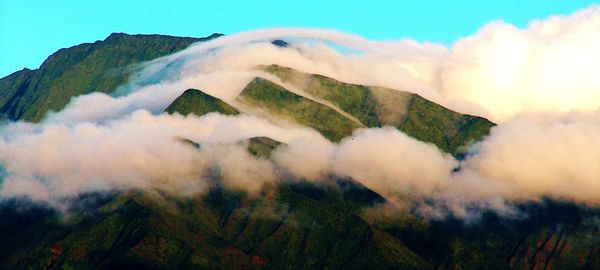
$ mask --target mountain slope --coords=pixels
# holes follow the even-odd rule
[[[338,142],[343,138],[351,135],[353,130],[362,127],[381,127],[385,125],[392,126],[418,140],[435,144],[440,149],[459,157],[463,155],[466,146],[483,138],[495,124],[484,118],[455,112],[423,98],[418,95],[386,88],[347,84],[324,76],[304,73],[289,68],[273,65],[264,69],[278,76],[282,81],[291,83],[309,96],[324,100],[331,103],[333,107],[294,93],[275,83],[260,77],[253,79],[242,91],[238,100],[252,108],[266,110],[280,118],[292,121],[315,129],[334,142]],[[215,110],[228,115],[235,109],[222,109],[230,106],[222,101],[201,92],[196,92],[196,98],[188,91],[179,97],[167,108],[167,112],[172,113],[178,111],[183,114],[191,113],[191,107],[196,108],[196,115],[202,115]]]
[[[220,36],[220,34],[214,34],[205,38],[176,37],[156,35],[130,35],[119,33],[114,33],[102,41],[87,43],[59,50],[46,59],[38,70],[23,70],[0,79],[0,119],[38,121],[50,110],[58,111],[66,105],[71,97],[96,91],[100,92],[109,93],[127,81],[129,76],[132,72],[130,65],[164,56],[183,49],[195,42],[209,40]]]
[[[200,116],[212,112],[218,112],[227,115],[235,115],[240,113],[236,109],[221,100],[196,89],[188,89],[167,107],[165,111],[171,114],[176,112],[186,116],[191,113]]]
[[[313,96],[327,100],[358,119],[367,127],[380,127],[384,125],[393,126],[419,140],[433,143],[439,148],[449,153],[460,153],[462,147],[471,142],[478,141],[488,134],[489,130],[494,124],[484,118],[457,113],[425,99],[415,94],[391,89],[350,84],[345,83],[320,75],[302,73],[296,70],[276,65],[272,65],[263,69],[276,75],[285,82],[289,82]]]
[[[0,80],[0,115],[2,115],[1,119],[16,119],[17,116],[24,113],[25,108],[17,106],[20,101],[20,97],[26,93],[33,75],[35,71],[28,69],[23,69],[7,76],[1,79]]]
[[[283,118],[295,121],[297,123],[311,127],[320,132],[327,138],[335,142],[339,141],[343,138],[352,134],[353,130],[361,126],[340,114],[333,109],[304,97],[295,94],[272,82],[262,78],[254,78],[244,89],[238,98],[241,102],[261,108],[266,108],[271,112]]]
[[[15,269],[215,269],[418,269],[598,269],[600,265],[600,232],[593,220],[598,211],[566,203],[547,201],[537,204],[523,204],[519,206],[527,216],[515,219],[505,218],[492,213],[484,213],[481,220],[475,223],[456,220],[430,221],[408,214],[395,213],[392,208],[379,212],[374,207],[385,200],[363,186],[350,180],[332,179],[333,186],[291,181],[266,186],[257,197],[215,186],[204,195],[189,198],[165,195],[151,195],[132,192],[119,195],[89,195],[82,197],[68,217],[62,217],[48,208],[28,206],[32,211],[12,210],[25,202],[18,202],[9,207],[0,207],[0,216],[5,220],[22,220],[19,227],[5,228],[11,224],[4,223],[0,241],[0,269]]]
[[[435,144],[441,150],[461,157],[469,144],[481,140],[495,124],[484,118],[455,112],[423,98],[418,95],[386,88],[347,84],[324,76],[304,73],[289,68],[274,65],[262,68],[276,75],[285,82],[291,83],[309,96],[330,102],[334,107],[294,93],[271,81],[257,77],[246,86],[238,98],[242,103],[258,109],[265,109],[280,118],[286,119],[315,129],[334,142],[338,142],[343,138],[351,135],[354,129],[362,127],[373,127],[392,126],[418,140]],[[183,96],[174,101],[181,104],[183,99],[190,104],[194,102]],[[209,107],[214,105],[204,105],[204,101],[197,101],[196,108]],[[174,110],[172,106],[184,106],[174,103],[166,110]],[[197,115],[201,115],[206,112],[198,111]]]
[[[226,191],[218,187],[212,188],[207,195],[190,199],[171,197],[155,197],[134,193],[126,194],[107,199],[97,199],[95,204],[82,207],[76,218],[68,218],[65,223],[53,214],[40,215],[33,225],[17,231],[1,241],[0,267],[4,269],[24,268],[129,269],[133,268],[155,269],[242,268],[253,267],[263,269],[304,269],[327,268],[363,269],[427,269],[426,263],[398,240],[385,232],[373,227],[359,217],[360,202],[354,201],[351,196],[344,196],[345,190],[336,187],[322,188],[309,183],[295,183],[291,182],[266,188],[260,197],[249,197],[242,193]],[[353,189],[365,190],[360,185]]]
[[[386,203],[385,199],[357,182],[332,176],[320,183],[285,178],[268,184],[256,195],[223,189],[218,168],[213,171],[205,193],[187,197],[156,190],[146,193],[134,191],[82,195],[75,199],[68,215],[24,199],[0,199],[0,233],[0,269],[420,269],[600,269],[600,210],[558,201],[524,202],[515,206],[522,212],[519,217],[501,216],[492,212],[482,212],[480,220],[428,220]],[[485,135],[493,124],[483,118],[456,113],[413,94],[383,88],[346,84],[323,76],[307,74],[279,67],[271,71],[310,95],[331,102],[336,108],[289,91],[273,82],[257,78],[245,88],[239,100],[258,109],[266,109],[278,116],[316,129],[337,142],[359,127],[393,126],[420,140],[434,143],[447,152],[460,153],[462,146]],[[65,49],[47,60],[39,70],[22,70],[0,80],[3,119],[38,119],[50,108],[61,108],[71,96],[92,91],[111,92],[129,76],[128,64],[183,48],[195,39],[154,36],[130,36],[120,34],[106,40]],[[166,112],[203,115],[209,112],[238,113],[233,107],[198,90],[190,89],[172,103]],[[258,159],[267,159],[280,143],[264,136],[247,139],[248,149]],[[175,138],[201,151],[202,145],[182,138]],[[342,114],[340,110],[358,119],[358,123]]]
[[[268,137],[255,137],[248,139],[248,145],[247,149],[253,156],[269,159],[273,150],[282,144],[281,142],[274,140]]]

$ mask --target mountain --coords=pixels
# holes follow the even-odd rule
[[[49,110],[57,111],[63,108],[72,97],[93,92],[110,93],[126,82],[133,71],[132,65],[141,62],[167,55],[184,49],[194,42],[207,41],[222,35],[216,34],[203,38],[176,37],[157,35],[129,35],[121,33],[113,33],[104,40],[91,43],[86,43],[64,49],[59,50],[47,58],[37,70],[22,69],[0,80],[0,119],[17,120],[40,121]]]
[[[438,148],[450,153],[456,153],[461,152],[461,148],[472,142],[480,141],[495,124],[484,118],[463,114],[447,109],[420,96],[415,94],[387,88],[366,86],[344,83],[324,76],[313,74],[306,74],[290,68],[272,65],[263,69],[276,75],[284,82],[288,82],[301,89],[313,96],[330,102],[357,119],[366,127],[380,127],[384,125],[393,126],[407,134],[419,140],[434,143]]]
[[[443,220],[431,220],[398,209],[378,194],[354,180],[330,175],[322,184],[290,177],[264,186],[257,194],[225,189],[219,181],[220,175],[216,170],[213,183],[205,193],[189,197],[177,196],[158,190],[151,192],[132,191],[84,194],[74,199],[73,208],[67,215],[54,208],[24,199],[1,199],[0,205],[0,269],[430,269],[600,269],[600,229],[597,222],[600,210],[557,200],[545,199],[539,202],[522,202],[515,205],[523,215],[515,217],[484,211],[476,221],[450,217]],[[333,142],[339,142],[358,128],[392,126],[416,139],[434,144],[442,151],[461,157],[466,146],[483,138],[494,124],[486,119],[452,111],[415,94],[379,87],[350,84],[319,75],[274,65],[259,68],[279,78],[281,82],[259,77],[253,79],[243,90],[233,105],[196,89],[188,89],[165,109],[165,113],[201,116],[211,112],[229,115],[266,113],[280,119],[315,129]],[[192,43],[219,37],[215,35],[202,39],[149,35],[113,34],[105,40],[60,50],[47,59],[38,70],[22,70],[0,79],[0,114],[3,119],[40,121],[49,110],[60,110],[74,96],[96,91],[110,93],[127,80],[135,69],[132,64],[156,58],[183,49]],[[269,137],[254,137],[240,142],[258,159],[270,159],[272,151],[284,144]],[[202,150],[202,145],[184,138],[177,138],[194,149]],[[273,46],[284,47],[290,45],[283,41],[273,41]]]
[[[78,218],[66,224],[50,218],[51,214],[37,218],[45,221],[36,222],[8,240],[3,239],[2,259],[0,265],[3,269],[32,267],[37,268],[51,268],[158,269],[233,268],[306,269],[340,267],[355,268],[377,267],[384,268],[421,269],[427,264],[400,242],[387,233],[374,228],[359,217],[359,202],[346,198],[340,189],[333,187],[323,189],[308,183],[289,183],[268,187],[260,198],[252,198],[242,193],[229,192],[218,187],[211,190],[206,196],[188,200],[172,197],[153,197],[136,193],[123,195],[110,199],[95,199],[101,203],[82,208]]]
[[[248,145],[247,150],[253,155],[260,158],[270,158],[272,151],[282,144],[281,142],[272,139],[268,137],[253,137],[248,140]]]
[[[242,102],[250,105],[268,109],[271,112],[283,118],[288,118],[300,124],[311,127],[320,132],[327,138],[335,142],[339,142],[344,137],[351,135],[352,130],[362,126],[343,116],[331,108],[318,103],[302,96],[295,94],[272,82],[261,78],[254,78],[244,89],[238,98]]]
[[[337,179],[334,185],[326,186],[300,181],[292,181],[268,186],[256,197],[214,186],[206,195],[190,198],[144,194],[137,192],[107,195],[88,195],[80,198],[76,208],[66,220],[53,210],[34,205],[24,212],[20,202],[4,203],[0,211],[1,220],[14,220],[0,224],[3,233],[0,239],[0,269],[204,269],[208,268],[243,269],[306,269],[325,268],[364,269],[595,269],[599,266],[597,227],[585,221],[600,213],[569,204],[549,201],[542,204],[520,206],[530,217],[523,219],[509,219],[487,212],[477,225],[458,220],[430,221],[411,215],[382,215],[362,210],[382,202],[383,198],[352,180]]]
[[[333,142],[338,142],[350,135],[356,128],[391,126],[421,141],[433,143],[440,149],[458,156],[463,155],[466,146],[483,138],[495,124],[484,118],[455,112],[414,94],[386,88],[348,84],[320,75],[303,73],[289,68],[273,65],[263,69],[278,76],[284,82],[289,83],[302,90],[304,95],[297,94],[284,87],[264,78],[256,77],[245,87],[237,99],[248,107],[251,113],[260,114],[260,110],[252,110],[252,108],[265,109],[277,117],[313,128]],[[188,114],[191,109],[175,109],[185,100],[190,100],[190,95],[187,91],[166,109],[171,113],[178,110],[181,114]],[[193,106],[199,110],[206,108],[210,111],[221,111],[213,109],[217,102],[210,101],[197,101],[195,106],[190,102],[185,102],[186,107]],[[198,116],[207,112],[197,112]]]
[[[168,106],[165,111],[171,114],[177,112],[183,115],[193,114],[200,116],[212,112],[217,112],[226,115],[236,115],[240,112],[233,107],[219,99],[209,95],[197,89],[188,89]]]

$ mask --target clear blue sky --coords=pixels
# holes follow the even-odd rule
[[[590,5],[598,1],[572,0],[471,0],[457,1],[453,0],[377,1],[323,0],[319,1],[307,0],[300,1],[284,0],[191,1],[175,0],[166,1],[150,0],[106,0],[100,1],[62,0],[0,0],[0,78],[24,67],[37,68],[48,55],[61,48],[106,38],[111,32],[148,33],[201,37],[216,32],[227,34],[260,28],[282,26],[332,28],[373,39],[390,40],[408,37],[421,41],[430,41],[448,44],[463,36],[470,35],[486,22],[498,19],[523,27],[532,19],[546,17],[552,14],[567,14]]]

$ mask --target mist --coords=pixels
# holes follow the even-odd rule
[[[205,192],[215,177],[227,188],[256,193],[266,184],[291,178],[317,182],[327,181],[328,176],[348,177],[375,191],[397,206],[423,202],[419,211],[426,215],[438,215],[438,206],[457,215],[465,215],[466,207],[474,205],[505,211],[511,203],[533,201],[549,197],[595,206],[600,203],[600,77],[597,73],[600,54],[600,8],[592,7],[567,16],[558,16],[532,22],[524,30],[500,21],[487,24],[471,36],[463,38],[451,46],[406,40],[382,42],[330,30],[282,28],[251,31],[196,44],[178,53],[141,64],[129,83],[120,87],[118,97],[97,93],[76,97],[62,111],[49,113],[41,123],[10,123],[0,128],[0,163],[5,172],[0,191],[2,198],[23,197],[51,203],[89,192],[136,190],[161,190],[187,197]],[[313,129],[255,114],[237,103],[235,98],[255,76],[270,76],[255,67],[270,64],[285,66],[304,72],[324,75],[348,83],[385,87],[414,93],[454,110],[486,117],[498,124],[484,141],[471,145],[466,160],[458,160],[430,144],[418,141],[391,127],[358,130],[338,144],[330,142]],[[196,88],[227,102],[244,112],[238,116],[225,116],[213,113],[200,117],[163,114],[164,109],[187,88]],[[238,142],[255,136],[266,136],[285,143],[274,151],[271,159],[254,157]],[[273,39],[285,39],[291,46],[284,48],[270,44]],[[199,150],[175,138],[186,138],[201,145]]]

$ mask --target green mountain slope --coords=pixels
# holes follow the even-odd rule
[[[516,206],[523,214],[515,218],[484,212],[479,220],[462,221],[451,217],[442,221],[433,221],[386,206],[384,198],[353,180],[332,177],[319,184],[290,179],[268,184],[256,195],[223,189],[219,181],[219,171],[215,170],[211,185],[206,193],[191,197],[184,197],[159,191],[144,193],[136,191],[83,195],[73,201],[74,209],[66,215],[24,199],[0,200],[0,269],[600,269],[600,210],[558,201],[526,202]],[[460,154],[462,146],[485,135],[494,124],[482,118],[456,113],[416,95],[389,89],[347,84],[323,76],[308,74],[272,65],[268,70],[314,97],[328,101],[361,122],[356,122],[331,107],[293,93],[268,80],[257,78],[246,87],[238,99],[243,103],[315,129],[333,141],[339,141],[357,128],[391,125],[420,140],[431,142],[449,153]],[[158,36],[135,36],[115,34],[105,40],[61,50],[52,56],[37,70],[22,70],[0,79],[0,114],[2,119],[40,120],[49,109],[60,110],[72,96],[94,91],[110,92],[128,79],[131,64],[164,55],[184,48],[199,39]],[[234,114],[240,113],[224,102],[198,90],[190,89],[172,103],[166,111],[201,115],[211,112]],[[243,142],[256,158],[270,158],[271,152],[282,143],[265,137],[255,137]],[[201,144],[182,138],[175,139],[201,150]],[[288,45],[279,41],[276,46]]]
[[[352,134],[353,130],[361,126],[337,112],[333,109],[299,95],[295,94],[272,82],[262,78],[254,78],[244,89],[238,98],[242,102],[254,106],[267,109],[271,112],[283,118],[311,127],[320,132],[327,138],[335,142],[339,141],[343,138]]]
[[[277,116],[315,129],[334,142],[338,142],[343,138],[352,134],[353,130],[360,127],[380,127],[386,125],[392,126],[419,140],[432,143],[442,150],[456,155],[461,156],[467,144],[481,140],[495,124],[484,118],[458,113],[431,102],[415,94],[385,88],[346,84],[324,76],[304,73],[289,68],[273,65],[265,69],[281,78],[285,82],[290,82],[311,96],[330,102],[362,123],[357,123],[328,106],[291,92],[285,88],[263,78],[255,78],[243,90],[237,99],[252,107],[266,109]],[[195,97],[187,91],[166,109],[170,113],[177,111],[184,114],[192,112],[191,108],[197,108],[195,114],[200,115],[215,111],[231,115],[235,110],[225,103],[201,92],[197,92]]]
[[[248,146],[247,148],[250,153],[257,157],[267,158],[266,159],[270,158],[272,151],[283,143],[272,139],[268,137],[254,137],[249,139],[248,140]]]
[[[0,115],[2,115],[1,119],[7,119],[5,118],[13,119],[17,115],[22,115],[25,109],[24,107],[15,106],[20,102],[19,98],[26,93],[27,90],[32,77],[35,71],[28,69],[23,69],[7,76],[1,79],[0,80]]]
[[[262,136],[258,137],[254,137],[236,142],[241,146],[245,146],[249,154],[250,154],[258,158],[262,158],[269,159],[273,150],[284,143],[278,141],[268,137]],[[203,145],[186,138],[178,137],[174,139],[182,143],[192,146],[197,149],[201,149]],[[0,177],[2,176],[0,173]]]
[[[483,213],[480,220],[475,223],[453,219],[438,221],[428,221],[410,217],[394,217],[382,218],[379,227],[398,238],[420,256],[425,259],[438,269],[595,269],[600,267],[600,234],[598,221],[593,221],[600,213],[598,209],[591,209],[573,204],[557,201],[546,200],[541,202],[520,204],[516,206],[521,210],[524,216],[520,218],[506,218],[493,213]]]
[[[209,40],[220,36],[220,34],[214,34],[205,38],[176,37],[156,35],[130,35],[119,33],[114,33],[102,41],[87,43],[64,49],[59,50],[46,59],[38,70],[23,70],[0,79],[0,119],[38,121],[50,110],[58,111],[66,105],[71,97],[96,91],[100,92],[109,93],[127,81],[132,71],[130,65],[164,56],[183,49],[195,42]]]
[[[480,141],[483,137],[487,135],[494,124],[486,119],[470,115],[463,115],[447,109],[439,105],[429,101],[417,95],[414,95],[408,100],[406,116],[395,126],[400,130],[410,136],[426,142],[431,142],[446,152],[455,154],[463,151],[462,147],[472,142]]]
[[[214,187],[207,195],[189,199],[173,197],[155,197],[134,193],[121,195],[81,209],[78,217],[61,221],[54,213],[38,218],[33,225],[17,230],[0,242],[0,268],[101,269],[201,269],[210,268],[243,269],[248,267],[258,269],[304,269],[327,268],[362,269],[426,269],[427,264],[393,236],[370,225],[360,217],[360,203],[344,196],[345,190],[333,187],[321,188],[309,183],[284,183],[279,185],[267,187],[262,195],[256,198]],[[357,185],[356,189],[365,189]]]
[[[313,96],[329,101],[344,111],[355,117],[367,127],[375,127],[383,125],[378,118],[376,110],[378,105],[368,87],[357,85],[345,84],[324,76],[303,73],[293,69],[275,65],[266,68],[266,70],[276,75],[285,82],[289,82]]]
[[[467,224],[457,220],[429,221],[407,214],[383,214],[366,209],[384,200],[376,194],[353,181],[338,180],[332,185],[317,185],[306,182],[288,182],[267,186],[256,198],[215,186],[205,195],[188,198],[165,195],[146,195],[134,192],[119,195],[82,197],[74,211],[66,218],[50,210],[31,208],[30,212],[14,209],[22,204],[17,203],[10,208],[0,207],[0,217],[16,222],[0,224],[0,269],[277,269],[597,269],[600,265],[599,230],[592,217],[600,213],[582,207],[556,202],[520,206],[528,216],[510,220],[490,213],[484,214],[480,222]]]
[[[227,115],[235,115],[240,113],[236,109],[221,100],[196,89],[187,89],[185,92],[169,105],[165,111],[171,114],[176,112],[186,116],[191,113],[200,116],[212,112],[218,112]]]
[[[358,119],[367,127],[380,127],[384,125],[393,126],[419,140],[433,143],[441,149],[449,153],[459,153],[462,147],[471,142],[480,140],[486,135],[494,124],[484,118],[457,113],[425,99],[415,94],[389,89],[377,87],[372,87],[343,83],[325,76],[303,73],[289,68],[273,65],[263,69],[276,75],[285,82],[289,82],[313,96],[327,100]]]

